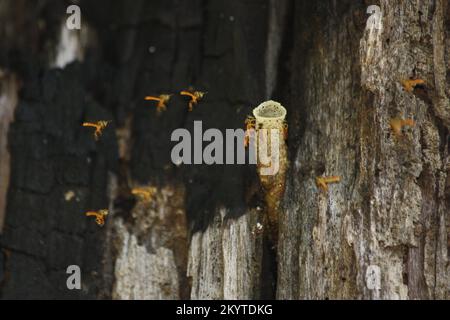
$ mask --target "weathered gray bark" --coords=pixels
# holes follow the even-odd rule
[[[277,298],[282,299],[450,299],[450,163],[449,150],[450,104],[450,5],[448,0],[380,1],[382,16],[380,31],[366,24],[368,1],[244,1],[121,1],[112,5],[105,1],[81,1],[83,20],[91,35],[82,62],[71,64],[60,70],[51,70],[65,8],[60,1],[4,1],[0,6],[1,24],[0,66],[9,77],[0,76],[0,157],[0,221],[6,211],[0,255],[0,293],[2,298],[227,299]],[[250,166],[174,166],[170,159],[170,134],[176,127],[192,128],[194,120],[203,120],[203,128],[239,128],[255,106],[270,98],[280,101],[288,110],[289,134],[289,171],[279,217],[278,243],[271,243],[266,230],[261,234],[255,226],[264,222],[267,206],[255,169]],[[166,112],[159,116],[144,99],[144,95],[177,92],[192,85],[209,95],[189,114],[184,99],[174,96]],[[97,145],[79,123],[93,118],[114,120]],[[65,267],[77,263],[83,271],[83,291],[74,293],[65,289]],[[110,208],[107,225],[101,230],[83,215],[87,209]],[[402,137],[394,134],[390,127],[392,118],[414,118],[415,126],[405,129]],[[155,198],[149,203],[135,199],[130,190],[136,187],[157,187]],[[317,189],[314,178],[324,175],[341,176],[341,183],[330,185],[328,193]],[[426,83],[412,92],[405,91],[400,81],[412,78],[422,78]],[[7,199],[6,210],[2,210],[2,199]],[[9,188],[4,184],[10,170]],[[15,120],[9,124],[15,107]]]
[[[381,1],[382,29],[378,31],[367,26],[362,34],[359,27],[364,19],[364,7],[338,13],[339,23],[318,22],[309,49],[301,43],[294,47],[293,56],[299,56],[299,64],[293,66],[294,73],[293,86],[301,85],[302,90],[294,90],[293,100],[305,108],[304,117],[299,119],[305,129],[293,159],[292,175],[285,197],[286,209],[280,233],[284,236],[279,247],[278,298],[381,298],[386,299],[449,298],[448,241],[449,212],[448,203],[448,127],[450,116],[448,79],[443,74],[449,71],[448,3],[444,1],[418,1],[413,4]],[[413,118],[417,124],[403,137],[395,137],[389,127],[389,121],[394,117]],[[314,186],[314,176],[323,175],[340,175],[344,181],[332,187],[327,195],[318,193]],[[428,97],[405,92],[399,82],[414,76],[425,79]],[[372,279],[370,271],[379,269],[379,279]],[[373,287],[368,283],[372,280],[380,284]]]

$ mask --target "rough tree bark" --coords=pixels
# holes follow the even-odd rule
[[[450,299],[450,152],[450,4],[447,0],[369,1],[357,0],[335,1],[252,0],[182,1],[80,1],[84,33],[74,33],[79,47],[64,46],[60,35],[69,2],[50,0],[7,0],[0,4],[0,174],[0,222],[1,230],[0,298],[227,299]],[[256,224],[265,221],[266,205],[254,166],[174,166],[170,159],[172,131],[177,128],[193,129],[193,120],[203,120],[203,128],[242,128],[244,119],[262,100],[278,100],[288,109],[289,137],[289,171],[279,217],[279,243],[271,243],[266,232],[257,233]],[[142,98],[148,94],[175,93],[192,86],[209,94],[193,112],[187,112],[186,101],[177,95],[172,98],[166,112],[158,116],[153,106]],[[97,144],[80,124],[85,120],[114,120]],[[66,290],[66,267],[75,264],[82,268],[83,291]],[[83,215],[88,209],[110,209],[106,226],[101,229]],[[331,185],[326,194],[315,187],[316,176],[340,175],[341,183]],[[157,193],[150,203],[136,199],[130,191],[137,187],[156,187]],[[406,128],[401,136],[394,134],[389,125],[392,118],[414,119],[416,125]],[[367,22],[367,6],[379,5],[382,15],[379,31]],[[425,84],[408,93],[400,82],[412,78],[425,80]],[[82,54],[81,60],[54,69],[55,61]],[[64,55],[71,48],[78,54]]]

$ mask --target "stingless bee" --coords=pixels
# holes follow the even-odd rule
[[[107,209],[101,209],[103,210],[95,211],[87,211],[85,215],[89,217],[92,216],[96,217],[95,222],[98,224],[96,225],[103,226],[105,223],[105,218],[108,214],[109,213]]]
[[[108,125],[111,121],[99,121],[97,122],[85,122],[83,123],[83,127],[91,127],[95,128],[94,137],[97,142],[100,136],[101,136],[103,131]]]
[[[167,108],[167,104],[169,101],[172,95],[170,94],[162,94],[158,96],[146,96],[145,99],[147,101],[154,101],[158,102],[156,106],[157,106],[157,112],[160,113],[163,111],[165,111]]]
[[[338,176],[330,176],[328,177],[317,177],[316,179],[316,183],[317,187],[321,189],[322,191],[327,192],[328,190],[328,184],[333,183],[339,183],[341,180],[342,179]]]
[[[191,99],[189,102],[189,107],[188,109],[190,112],[193,111],[193,106],[198,104],[199,100],[200,100],[208,93],[206,92],[194,91],[190,91],[184,90],[186,91],[181,91],[180,94],[181,95],[190,97]]]

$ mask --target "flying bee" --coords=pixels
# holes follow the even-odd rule
[[[421,79],[411,79],[407,80],[402,80],[401,83],[406,92],[413,92],[416,86],[425,84],[425,81]]]
[[[169,101],[172,95],[170,94],[162,94],[158,96],[146,96],[145,99],[147,101],[154,101],[158,102],[156,106],[157,106],[157,112],[160,113],[163,111],[165,111],[167,108],[167,104]]]
[[[411,127],[415,126],[415,121],[412,119],[403,119],[395,118],[390,121],[390,126],[396,136],[400,136],[399,137],[403,135],[402,132],[403,127],[407,126]]]
[[[141,188],[136,188],[132,189],[132,194],[134,195],[145,202],[150,202],[153,196],[156,192],[156,188],[152,187],[139,187]]]
[[[342,179],[338,176],[331,176],[329,177],[317,177],[316,179],[316,183],[317,187],[321,189],[322,191],[327,192],[328,190],[328,184],[333,183],[339,183],[341,180]]]
[[[180,94],[181,95],[190,97],[191,99],[189,102],[189,109],[188,107],[189,112],[193,111],[193,106],[198,104],[199,100],[201,100],[207,93],[208,92],[193,91],[193,92],[184,90],[186,91],[181,91]]]
[[[97,122],[85,122],[83,123],[83,127],[91,127],[95,128],[94,137],[97,142],[100,136],[101,136],[103,131],[108,125],[111,121],[99,121]]]
[[[107,209],[101,209],[103,210],[95,211],[87,211],[85,215],[89,217],[92,216],[96,217],[95,222],[98,224],[96,225],[103,226],[105,223],[105,218],[108,214],[109,213]]]

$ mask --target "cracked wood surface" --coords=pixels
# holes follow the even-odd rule
[[[7,0],[0,5],[1,26],[0,67],[15,75],[21,85],[14,90],[19,96],[14,119],[9,128],[10,177],[8,190],[0,189],[0,196],[7,196],[5,223],[1,238],[0,269],[0,298],[229,299],[275,298],[284,299],[390,299],[449,299],[450,179],[449,143],[450,95],[450,4],[447,0],[379,1],[382,13],[381,31],[366,25],[368,1],[278,1],[264,0],[210,1],[118,1],[113,5],[105,0],[80,2],[84,19],[95,36],[86,45],[84,61],[67,65],[63,70],[50,69],[55,57],[66,7],[59,1]],[[192,128],[194,120],[203,120],[203,128],[243,128],[245,117],[261,102],[269,98],[280,101],[288,109],[289,135],[289,168],[279,224],[279,241],[274,250],[267,243],[266,234],[256,232],[256,226],[263,221],[266,207],[254,168],[247,166],[174,166],[170,159],[170,133],[178,127]],[[186,90],[191,86],[209,94],[189,113],[184,97],[174,96],[158,117],[155,106],[144,100],[145,96]],[[81,266],[83,291],[67,291],[65,268],[75,263]],[[80,123],[92,120],[113,120],[97,144]],[[110,212],[103,229],[84,216],[85,211],[109,208]],[[340,183],[330,185],[328,193],[318,190],[314,182],[317,176],[341,176]],[[149,203],[134,198],[132,188],[152,186],[158,190]],[[413,119],[415,123],[398,136],[391,131],[390,120],[394,118]],[[420,78],[426,82],[411,92],[403,90],[402,80]],[[0,113],[0,123],[10,122],[10,113]],[[0,148],[0,164],[4,169],[5,148]],[[0,143],[6,135],[0,130]]]

